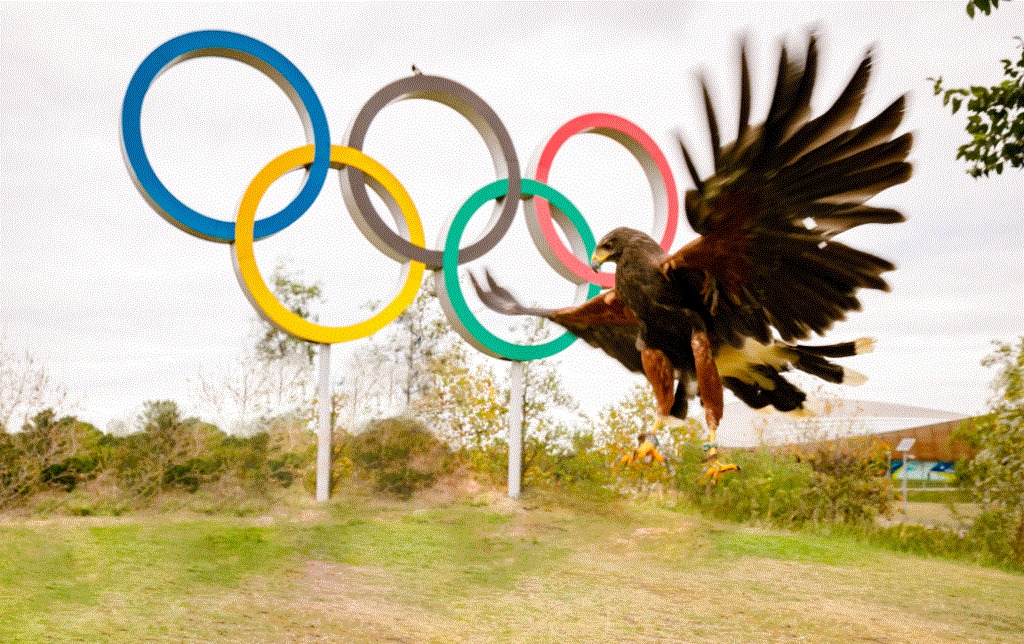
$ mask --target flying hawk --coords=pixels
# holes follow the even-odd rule
[[[618,360],[630,370],[643,372],[652,386],[661,416],[685,418],[688,397],[699,394],[710,433],[707,474],[716,480],[722,472],[737,468],[720,461],[714,436],[723,412],[723,385],[753,409],[770,405],[781,411],[801,410],[806,395],[782,375],[792,367],[834,383],[858,384],[864,377],[829,360],[869,351],[874,343],[868,339],[817,347],[798,344],[861,307],[856,295],[859,288],[889,290],[881,275],[895,268],[891,262],[832,240],[835,235],[865,223],[900,223],[906,218],[896,210],[864,205],[876,193],[910,179],[910,133],[892,138],[904,115],[905,95],[861,126],[851,128],[862,102],[872,63],[870,50],[835,103],[821,115],[811,119],[810,102],[818,65],[817,40],[811,35],[804,61],[791,61],[783,45],[773,97],[764,124],[750,127],[751,90],[745,45],[740,48],[741,78],[739,120],[735,141],[721,146],[718,122],[705,83],[701,81],[714,163],[714,174],[702,180],[681,140],[683,158],[696,188],[685,193],[686,218],[699,237],[669,255],[647,233],[619,227],[600,240],[590,260],[595,271],[606,262],[616,263],[616,286],[579,306],[557,309],[527,308],[487,275],[486,288],[472,278],[484,305],[506,314],[545,316]]]

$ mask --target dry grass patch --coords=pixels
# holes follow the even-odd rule
[[[567,505],[531,498],[516,502],[484,492],[462,501],[445,496],[439,506],[422,497],[402,502],[343,497],[326,507],[303,507],[253,518],[202,518],[77,519],[42,523],[13,519],[0,526],[0,561],[15,562],[0,568],[0,641],[221,642],[448,642],[452,641],[631,642],[932,642],[1013,642],[1024,629],[1024,577],[978,566],[893,554],[845,539],[745,528],[625,501],[593,508],[581,499]]]

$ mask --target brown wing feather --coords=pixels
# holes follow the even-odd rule
[[[613,290],[606,291],[578,306],[550,309],[523,306],[508,290],[500,286],[487,271],[487,289],[483,288],[474,276],[470,274],[475,289],[480,299],[488,308],[507,315],[533,315],[551,320],[594,347],[600,348],[631,371],[638,372],[643,370],[640,353],[636,343],[639,331],[639,323],[631,311],[624,306]]]
[[[684,157],[698,187],[685,195],[687,218],[701,236],[664,260],[663,270],[668,278],[700,288],[712,316],[717,337],[738,347],[746,336],[767,343],[774,327],[786,342],[805,338],[814,333],[821,333],[851,310],[860,308],[855,292],[861,288],[888,289],[881,274],[894,268],[888,261],[832,241],[834,235],[865,223],[897,223],[905,218],[895,210],[863,205],[880,191],[908,180],[912,170],[906,159],[913,143],[911,134],[891,138],[902,119],[906,102],[902,96],[870,121],[851,129],[861,104],[871,69],[871,52],[867,54],[842,93],[825,113],[811,120],[809,106],[817,69],[817,42],[812,36],[804,63],[794,62],[782,48],[775,91],[765,124],[751,129],[744,124],[750,103],[750,83],[746,76],[746,52],[741,50],[741,120],[738,139],[715,152],[716,172],[706,179],[698,178],[684,146]],[[706,91],[702,86],[713,146],[718,144],[718,125]]]

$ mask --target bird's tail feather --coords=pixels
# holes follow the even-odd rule
[[[825,358],[840,358],[853,356],[873,351],[874,345],[874,338],[861,338],[854,341],[822,346],[794,345],[792,349],[796,356],[792,363],[795,368],[830,382],[854,386],[862,384],[867,380],[865,375],[832,362]]]
[[[848,385],[859,385],[866,381],[866,376],[829,360],[829,358],[843,358],[870,352],[874,346],[874,340],[870,338],[861,338],[854,341],[817,346],[776,343],[765,345],[750,341],[739,351],[726,346],[720,352],[717,360],[723,383],[747,405],[758,410],[770,404],[782,413],[802,409],[806,394],[781,375],[790,368],[794,368],[829,382]]]

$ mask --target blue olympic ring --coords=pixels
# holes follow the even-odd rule
[[[331,140],[326,115],[319,99],[309,82],[295,65],[275,49],[253,38],[228,31],[197,31],[174,38],[157,48],[142,62],[129,83],[123,105],[121,121],[121,140],[128,167],[139,190],[154,209],[171,223],[189,233],[211,241],[230,242],[234,240],[235,223],[211,218],[191,209],[175,197],[158,178],[150,163],[143,146],[141,130],[141,114],[144,98],[151,85],[159,75],[179,62],[193,58],[212,55],[231,58],[249,65],[266,75],[285,91],[298,111],[306,131],[307,142],[315,145],[315,154],[302,187],[294,199],[277,213],[255,222],[254,239],[262,239],[282,230],[302,216],[314,202],[325,182],[330,165]]]

